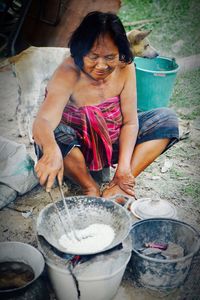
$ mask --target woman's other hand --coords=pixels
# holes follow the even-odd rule
[[[135,179],[131,172],[131,171],[122,172],[118,171],[116,171],[116,172],[113,179],[112,180],[103,192],[103,197],[107,197],[106,198],[113,196],[117,194],[123,194],[135,197],[134,187],[135,185]]]
[[[122,172],[120,171],[116,171],[116,172],[113,179],[110,183],[108,187],[111,188],[116,185],[118,185],[121,189],[122,190],[126,193],[132,196],[134,196],[135,195],[134,190],[135,183],[135,179],[131,172],[131,171]]]

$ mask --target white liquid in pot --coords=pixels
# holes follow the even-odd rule
[[[69,253],[71,252],[77,254],[82,253],[80,254],[84,254],[95,253],[101,251],[111,244],[115,236],[115,233],[112,227],[108,225],[104,224],[100,224],[96,223],[98,224],[92,224],[86,228],[81,230],[76,230],[76,234],[80,239],[80,241],[77,240],[73,238],[73,236],[72,232],[69,233],[69,237],[65,234],[61,236],[59,240],[59,244],[66,249]]]

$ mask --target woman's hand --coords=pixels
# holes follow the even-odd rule
[[[105,189],[103,192],[102,197],[107,198],[112,197],[118,194],[135,197],[134,187],[135,185],[135,179],[131,172],[131,171],[122,172],[118,171],[117,171],[114,176],[114,177],[107,187]]]
[[[54,183],[54,181],[57,176],[60,186],[62,183],[63,175],[64,171],[63,160],[61,152],[57,144],[55,147],[52,147],[45,150],[43,155],[41,158],[37,163],[35,167],[35,171],[39,180],[39,181],[42,186],[46,185],[46,192],[50,192],[51,188]]]
[[[116,172],[114,176],[114,177],[110,183],[107,188],[109,189],[115,186],[115,185],[119,186],[119,188],[129,195],[134,196],[135,196],[134,189],[135,183],[135,179],[130,170],[129,170],[125,172],[117,171]]]

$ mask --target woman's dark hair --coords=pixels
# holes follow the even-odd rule
[[[119,57],[120,61],[130,64],[133,60],[133,55],[130,49],[130,45],[126,35],[126,33],[121,21],[115,14],[109,13],[105,13],[97,11],[93,11],[86,15],[79,26],[74,32],[71,37],[69,41],[68,46],[70,48],[71,54],[74,59],[76,65],[81,69],[83,68],[83,58],[91,49],[95,41],[100,35],[109,34],[118,48],[119,52]]]

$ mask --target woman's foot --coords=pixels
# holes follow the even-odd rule
[[[129,195],[122,190],[118,185],[115,185],[111,187],[106,187],[103,192],[102,195],[103,198],[107,198],[112,197],[116,195],[123,195],[127,197],[130,197],[130,195]]]
[[[100,190],[98,186],[90,186],[92,187],[84,188],[82,190],[84,195],[98,197],[100,197]]]
[[[132,202],[133,196],[126,193],[117,185],[114,186],[110,188],[108,186],[103,192],[102,197],[107,198],[107,199],[111,198],[117,203],[121,205],[126,207],[129,211]]]

